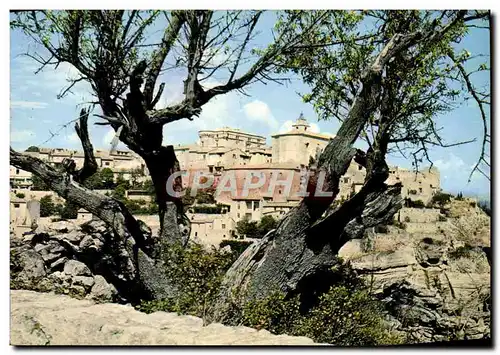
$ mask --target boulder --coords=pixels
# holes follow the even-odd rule
[[[446,249],[444,244],[441,240],[434,238],[428,237],[424,237],[419,243],[415,251],[415,255],[420,265],[424,267],[435,265],[439,265],[442,261],[443,255]]]
[[[88,296],[87,297],[96,301],[101,302],[112,302],[115,298],[117,294],[117,290],[113,285],[108,283],[103,276],[99,275],[95,275],[94,279],[94,283]]]
[[[82,286],[87,290],[91,288],[95,283],[95,282],[93,277],[85,276],[75,276],[71,279],[73,280],[73,285]]]
[[[68,258],[66,257],[62,257],[54,261],[50,264],[50,269],[53,271],[62,271],[66,262],[68,261]]]
[[[72,276],[92,276],[92,274],[88,267],[83,263],[76,260],[70,260],[65,264],[64,269],[64,273],[65,273]]]
[[[78,245],[80,242],[85,236],[85,234],[79,230],[73,230],[68,233],[60,234],[52,236],[52,238],[60,240],[64,239],[74,244]]]

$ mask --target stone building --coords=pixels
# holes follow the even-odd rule
[[[322,134],[312,132],[310,126],[301,113],[297,121],[292,125],[292,129],[288,132],[276,134],[272,136],[272,163],[293,163],[302,164],[307,166],[311,157],[314,158],[324,149],[332,137]]]
[[[40,205],[39,201],[25,197],[20,197],[13,193],[10,193],[10,227],[16,236],[21,236],[23,233],[28,232],[34,229],[40,217]]]
[[[231,236],[238,221],[244,218],[257,221],[267,214],[279,219],[291,209],[298,205],[302,198],[298,193],[304,191],[305,177],[310,168],[310,162],[318,157],[332,137],[327,135],[312,132],[309,124],[301,113],[289,132],[272,135],[272,147],[267,146],[265,137],[226,127],[220,129],[199,131],[199,142],[189,145],[179,145],[174,147],[181,169],[189,174],[182,179],[185,187],[192,186],[195,173],[201,171],[214,177],[214,187],[228,182],[226,177],[234,176],[235,187],[232,194],[227,190],[216,196],[216,201],[230,206],[228,213],[219,215],[199,214],[192,215],[192,237],[208,241],[213,244]],[[390,167],[389,184],[401,182],[403,186],[402,193],[403,197],[428,203],[436,192],[440,191],[440,177],[437,168],[423,169],[417,174],[409,170],[398,167]],[[99,168],[110,168],[115,174],[115,178],[120,174],[126,179],[130,179],[133,171],[138,170],[148,173],[143,160],[131,151],[116,151],[112,154],[101,150],[96,150],[95,155]],[[346,173],[340,180],[340,191],[336,198],[340,200],[347,200],[362,188],[366,174],[365,168],[352,161]],[[40,148],[38,152],[25,153],[41,158],[53,165],[60,164],[64,158],[74,159],[78,167],[82,166],[84,159],[83,152],[62,149]],[[31,174],[11,166],[10,173],[11,189],[28,189],[31,185]],[[143,191],[127,191],[128,198],[139,200],[151,200]],[[249,190],[247,195],[243,192],[246,179],[255,184],[261,177],[265,182],[261,186]],[[80,210],[81,220],[89,217]],[[289,180],[290,191],[283,183]]]
[[[262,136],[246,133],[236,129],[226,127],[220,129],[199,131],[199,143],[188,145],[179,145],[174,147],[178,161],[182,170],[190,171],[195,170],[205,170],[215,174],[220,173],[228,167],[244,165],[271,163],[271,148],[266,146],[266,138]]]
[[[95,150],[94,154],[99,168],[108,168],[113,171],[115,180],[120,174],[125,180],[130,180],[133,172],[137,170],[145,174],[148,172],[142,159],[134,153],[130,151],[122,151],[118,150],[111,153],[101,150]],[[64,149],[60,148],[39,148],[39,152],[26,152],[23,153],[38,158],[48,163],[53,166],[59,166],[65,158],[72,159],[75,163],[77,168],[82,168],[84,161],[84,155],[82,151]],[[10,166],[10,185],[12,189],[30,189],[32,184],[31,173],[24,171],[13,166]]]

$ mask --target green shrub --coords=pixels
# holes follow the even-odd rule
[[[52,197],[49,195],[45,195],[47,196],[43,196],[40,200],[40,217],[47,217],[55,214],[56,212],[56,207],[52,200]]]
[[[236,240],[228,239],[229,240],[224,240],[219,244],[220,248],[222,248],[228,245],[230,246],[232,251],[239,256],[245,250],[252,242],[240,240]]]
[[[375,228],[375,233],[383,234],[387,234],[388,233],[388,229],[387,225],[377,225]]]
[[[468,258],[466,257],[470,257],[472,252],[473,252],[473,247],[469,246],[471,245],[466,244],[466,245],[455,248],[454,250],[448,253],[449,258],[452,259],[457,259],[463,257]]]
[[[21,198],[19,199],[23,199],[25,196],[25,194],[23,193],[16,193],[16,197]]]
[[[61,219],[76,219],[78,214],[78,206],[75,204],[71,202],[67,201],[64,205],[59,205],[58,208]]]
[[[194,213],[216,214],[221,214],[223,210],[223,209],[228,206],[222,204],[218,204],[215,206],[211,206],[199,205],[190,207],[190,210]]]
[[[243,237],[244,235],[248,238],[262,238],[271,230],[277,228],[278,221],[271,216],[263,216],[259,222],[255,221],[251,221],[245,218],[237,222],[236,230],[239,236]]]
[[[491,207],[489,202],[487,201],[479,201],[478,206],[480,208],[490,217],[491,217]]]
[[[411,222],[411,220],[409,216],[407,216],[404,218],[404,222],[409,223]]]
[[[442,206],[451,201],[451,195],[449,194],[438,192],[432,198],[432,202],[435,203],[436,203]]]
[[[176,286],[179,287],[179,297],[172,299],[167,299],[152,301],[146,301],[137,306],[138,310],[148,313],[159,311],[174,312],[196,316],[204,318],[206,313],[214,302],[214,299],[218,293],[223,276],[235,260],[235,254],[231,253],[224,253],[213,248],[209,251],[205,249],[202,245],[195,243],[191,243],[189,247],[185,248],[177,244],[163,247],[163,258],[165,262],[165,271],[168,278],[172,280],[176,280]]]
[[[281,293],[275,293],[264,299],[250,302],[246,304],[243,310],[243,324],[258,329],[264,328],[275,334],[286,334],[296,336],[306,336],[317,342],[334,344],[340,346],[363,346],[401,343],[403,339],[389,332],[384,323],[384,314],[382,304],[371,296],[366,288],[354,289],[344,285],[330,287],[328,292],[320,296],[318,305],[306,312],[300,312],[300,302],[298,296],[287,299]]]
[[[416,200],[414,201],[408,198],[405,201],[405,203],[406,207],[415,208],[424,208],[426,207],[425,203],[421,200]]]
[[[438,219],[440,222],[444,222],[447,221],[447,217],[442,215],[439,215]]]

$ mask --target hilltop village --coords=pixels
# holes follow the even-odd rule
[[[222,240],[238,237],[244,240],[247,236],[236,236],[237,223],[242,220],[259,222],[264,216],[270,216],[277,220],[299,203],[301,197],[287,192],[285,186],[279,182],[288,181],[293,189],[300,189],[304,173],[329,142],[331,136],[312,132],[309,124],[301,114],[288,132],[273,134],[271,146],[266,145],[266,137],[244,132],[234,128],[225,127],[220,129],[199,131],[199,142],[189,145],[178,145],[174,147],[181,169],[188,178],[183,180],[184,187],[191,188],[194,178],[201,173],[213,176],[215,185],[228,174],[234,176],[238,192],[234,193],[225,192],[214,196],[194,198],[186,213],[191,221],[191,237],[206,244],[219,245]],[[94,189],[102,193],[120,197],[132,202],[141,212],[139,217],[155,231],[160,227],[153,208],[148,211],[147,206],[155,200],[147,187],[149,178],[147,169],[141,158],[131,151],[117,151],[111,152],[96,150],[95,157],[102,172],[106,171],[107,179],[111,180],[109,186],[99,182]],[[57,194],[39,187],[31,173],[10,166],[11,201],[11,229],[17,236],[32,229],[34,224],[39,225],[53,220],[39,203],[49,195],[53,204],[65,203]],[[426,205],[431,201],[433,196],[440,191],[440,178],[437,168],[424,168],[418,173],[398,167],[390,167],[389,183],[403,183],[402,197]],[[84,157],[83,152],[57,148],[31,148],[25,153],[39,158],[56,167],[66,158],[72,158],[78,167],[83,165]],[[362,187],[365,176],[365,169],[353,160],[340,185],[339,200],[345,200]],[[245,193],[240,192],[246,178],[255,174],[265,178],[266,183]],[[80,209],[75,212],[76,222],[84,222],[94,218],[86,210]],[[118,193],[112,187],[118,182],[125,182],[123,190]]]

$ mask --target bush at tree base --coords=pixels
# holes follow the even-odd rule
[[[308,310],[301,310],[300,296],[295,296],[287,299],[282,293],[277,292],[264,299],[247,302],[242,309],[234,309],[235,317],[239,319],[241,324],[258,329],[266,329],[273,333],[308,337],[317,342],[346,346],[378,345],[383,344],[401,344],[404,340],[401,336],[391,333],[384,322],[383,304],[370,295],[369,290],[347,264],[337,268],[339,284],[332,286],[328,292],[319,297],[315,306]],[[193,243],[190,247],[184,249],[179,245],[165,247],[163,251],[167,275],[179,281],[180,297],[153,301],[144,301],[135,307],[139,310],[148,313],[159,311],[174,312],[196,316],[205,319],[210,307],[214,304],[224,275],[238,256],[238,252],[226,253],[214,248],[208,251],[200,244]]]

